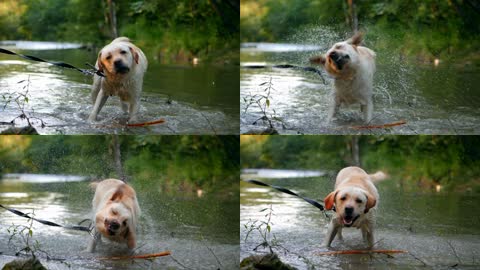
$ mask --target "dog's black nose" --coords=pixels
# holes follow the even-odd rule
[[[113,222],[110,222],[109,226],[111,230],[118,230],[120,226],[121,225],[117,222],[115,221],[111,221]]]
[[[354,211],[353,207],[345,207],[345,214],[349,216],[351,216],[353,213],[353,209]]]
[[[338,56],[337,52],[334,51],[330,53],[330,58],[333,58],[331,59],[335,61],[339,58],[339,54]]]

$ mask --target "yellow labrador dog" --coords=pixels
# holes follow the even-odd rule
[[[379,194],[373,182],[385,179],[386,175],[382,172],[378,172],[372,175],[367,174],[364,170],[358,167],[348,167],[341,170],[338,174],[336,179],[335,190],[328,195],[324,200],[326,209],[330,210],[335,206],[335,213],[329,225],[327,233],[324,242],[325,247],[329,247],[336,235],[342,241],[342,227],[354,227],[361,230],[363,238],[371,249],[374,243],[375,210],[379,200]]]
[[[89,244],[88,249],[89,252],[94,252],[97,242],[103,237],[115,242],[126,243],[129,249],[133,249],[136,245],[136,228],[140,212],[139,206],[134,189],[122,181],[115,179],[107,179],[97,183],[92,183],[91,186],[95,188],[95,194],[92,202],[94,215],[94,221],[95,225],[93,231],[94,235]]]
[[[373,111],[372,95],[373,77],[376,69],[375,62],[376,53],[368,48],[359,46],[362,41],[362,33],[357,33],[351,38],[345,41],[336,43],[325,53],[327,54],[311,58],[309,62],[322,65],[325,69],[334,79],[334,87],[333,100],[329,114],[328,121],[334,120],[340,105],[360,104],[361,111],[363,112],[365,122],[371,122]]]
[[[104,73],[106,77],[95,75],[91,95],[94,106],[89,118],[89,122],[97,121],[97,116],[107,100],[109,96],[119,96],[121,102],[122,110],[129,113],[129,122],[135,122],[139,108],[140,97],[142,90],[143,78],[147,68],[148,64],[146,57],[143,52],[125,37],[118,37],[100,51],[96,64],[96,68]]]

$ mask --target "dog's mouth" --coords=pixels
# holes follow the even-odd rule
[[[107,231],[110,236],[114,236],[116,232],[114,231],[110,228],[108,229],[107,230]]]
[[[354,217],[352,216],[344,216],[342,219],[342,223],[343,221],[344,226],[348,227],[352,226],[355,221],[356,221],[359,216],[360,215],[358,215]]]
[[[130,70],[131,69],[125,66],[118,66],[120,67],[115,67],[115,70],[117,74],[125,74],[129,72]]]

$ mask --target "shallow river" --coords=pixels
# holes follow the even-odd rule
[[[394,178],[377,184],[380,195],[380,200],[377,216],[376,242],[375,249],[390,250],[403,250],[409,253],[388,256],[383,254],[367,255],[350,255],[322,256],[317,253],[328,250],[321,245],[327,229],[327,221],[323,214],[316,208],[296,197],[264,187],[241,182],[240,199],[241,258],[268,251],[260,247],[256,253],[252,250],[262,242],[258,234],[253,232],[245,242],[246,231],[243,225],[255,220],[266,221],[265,215],[268,211],[259,212],[272,206],[274,215],[271,220],[271,231],[279,241],[280,247],[275,250],[282,260],[300,269],[309,269],[313,266],[317,269],[388,269],[412,269],[420,267],[427,269],[450,269],[454,267],[461,269],[477,269],[480,265],[480,217],[477,213],[480,197],[467,194],[429,193],[421,193],[402,190]],[[333,176],[310,177],[300,171],[295,174],[290,171],[282,178],[278,172],[269,177],[267,172],[262,171],[263,181],[290,189],[304,196],[320,201],[333,189]],[[332,250],[366,249],[360,231],[355,229],[344,229],[344,242],[340,242],[336,238],[332,243]],[[249,176],[243,175],[244,179],[258,178],[258,174],[248,171]]]
[[[138,234],[136,254],[149,254],[170,250],[172,255],[151,260],[129,260],[117,261],[101,260],[97,257],[122,255],[127,252],[122,245],[102,243],[98,245],[96,253],[92,254],[85,251],[90,236],[85,232],[67,230],[47,226],[34,222],[33,227],[33,239],[39,241],[41,249],[47,252],[54,260],[46,261],[43,253],[38,253],[42,261],[48,269],[219,269],[238,269],[239,260],[238,231],[239,215],[238,196],[206,194],[200,198],[184,195],[164,193],[155,190],[139,187],[133,181],[132,185],[136,188],[142,213]],[[13,176],[0,180],[0,204],[29,213],[33,211],[36,217],[62,224],[75,224],[88,217],[93,193],[88,187],[88,182],[76,177],[67,178],[57,175],[23,175],[21,179],[10,180]],[[7,230],[13,223],[17,225],[27,225],[26,220],[0,208],[0,266],[14,259],[15,250],[22,246],[16,237],[9,245]]]
[[[41,134],[97,134],[101,133],[146,134],[237,134],[239,129],[238,94],[239,84],[239,67],[206,65],[201,63],[197,66],[185,65],[162,65],[149,58],[149,66],[145,77],[139,117],[139,122],[147,122],[164,118],[167,123],[141,128],[124,128],[122,124],[127,118],[120,109],[118,97],[111,97],[99,115],[99,123],[89,125],[86,120],[92,108],[90,97],[92,78],[76,71],[64,69],[44,63],[29,61],[15,56],[0,54],[0,95],[7,98],[0,100],[0,122],[9,122],[21,114],[21,109],[13,100],[21,94],[28,92],[28,100],[25,104],[25,113],[34,120],[34,125]],[[71,48],[74,44],[64,49],[58,49],[59,43],[44,43],[36,42],[14,46],[3,43],[0,47],[20,53],[34,56],[53,61],[62,61],[81,68],[87,68],[84,63],[94,64],[97,52]],[[15,122],[18,126],[26,125],[26,121],[17,118]],[[33,118],[39,118],[46,124],[46,128],[38,128],[42,122]],[[0,130],[5,129],[9,126],[2,124]]]
[[[408,63],[397,56],[382,52],[377,52],[377,71],[374,77],[374,113],[370,125],[380,125],[402,121],[407,123],[390,129],[377,129],[359,130],[355,128],[364,125],[358,105],[340,109],[337,121],[326,123],[333,83],[332,79],[322,70],[325,84],[319,75],[309,71],[281,68],[272,68],[273,65],[289,64],[305,67],[314,67],[307,62],[310,57],[324,52],[339,39],[333,37],[314,41],[319,46],[309,46],[297,44],[276,44],[254,43],[243,44],[240,55],[242,67],[240,72],[241,118],[241,133],[257,133],[265,127],[266,122],[257,120],[263,116],[257,104],[250,104],[250,97],[254,95],[265,95],[266,82],[272,81],[273,89],[269,94],[270,103],[267,112],[268,118],[282,120],[272,121],[280,134],[450,134],[478,134],[480,130],[480,112],[478,108],[480,101],[480,79],[478,68],[465,66],[461,67],[440,61],[438,67],[431,64]],[[267,66],[264,68],[248,68],[253,66]]]

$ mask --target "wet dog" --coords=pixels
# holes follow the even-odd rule
[[[134,189],[122,181],[114,179],[107,179],[97,183],[92,183],[91,186],[95,188],[95,194],[92,202],[94,215],[93,219],[95,224],[93,231],[93,237],[90,242],[88,248],[88,252],[94,252],[97,242],[103,237],[115,242],[126,243],[129,249],[133,249],[136,245],[136,229],[140,210]]]
[[[121,106],[123,111],[128,113],[130,122],[135,122],[139,108],[140,97],[142,90],[143,78],[147,68],[148,64],[147,60],[143,52],[125,37],[118,37],[100,51],[95,65],[97,69],[105,74],[105,78],[94,74],[94,79],[91,96],[94,106],[88,120],[92,122],[97,120],[97,116],[107,100],[109,96],[118,96],[121,101]]]
[[[334,78],[334,87],[333,100],[329,114],[328,121],[334,120],[340,105],[360,104],[361,111],[363,112],[363,118],[366,123],[371,122],[373,111],[372,93],[373,81],[373,77],[376,68],[375,63],[375,52],[368,48],[359,46],[362,41],[362,34],[358,33],[346,41],[336,43],[333,47],[329,49],[325,55],[317,56],[309,59],[311,63],[319,64],[323,66],[328,74]]]
[[[364,170],[358,167],[348,167],[341,170],[338,174],[336,179],[335,190],[328,195],[324,200],[326,209],[330,210],[335,206],[335,213],[329,225],[327,234],[324,241],[324,245],[329,247],[337,234],[340,240],[343,240],[342,231],[342,227],[354,227],[361,230],[363,238],[367,243],[369,248],[373,247],[374,241],[375,212],[379,199],[379,194],[373,182],[385,179],[386,175],[382,172],[378,172],[372,175],[367,174]]]

